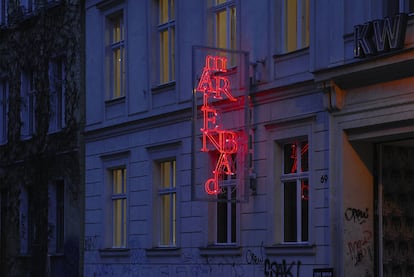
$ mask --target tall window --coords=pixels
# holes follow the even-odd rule
[[[410,13],[408,14],[414,13],[414,0],[386,0],[385,5],[386,10],[385,15],[388,16],[394,16],[399,13]]]
[[[158,192],[160,200],[159,216],[160,224],[160,235],[159,242],[160,246],[175,246],[176,244],[176,186],[176,162],[175,160],[160,162],[160,186]]]
[[[22,124],[21,131],[21,135],[23,138],[31,136],[33,134],[35,126],[35,85],[34,76],[33,72],[26,71],[22,72],[21,79],[21,96],[22,100],[21,113],[21,118]]]
[[[49,243],[48,247],[49,249],[49,253],[63,253],[64,237],[64,181],[57,181],[50,184],[48,191],[49,196],[48,201],[48,237]]]
[[[159,0],[159,17],[158,22],[159,44],[159,80],[160,84],[169,82],[175,80],[175,5],[174,0]]]
[[[290,52],[310,46],[309,45],[309,24],[310,4],[310,0],[282,0],[283,20],[282,24],[283,28],[283,36],[282,40],[283,42],[282,46],[285,53]]]
[[[118,168],[116,169],[111,169],[112,203],[112,248],[119,248],[126,247],[127,221],[127,205],[126,168]]]
[[[0,122],[0,143],[5,143],[7,140],[7,129],[8,109],[8,86],[7,82],[3,81],[1,82],[0,83],[0,117],[1,115]]]
[[[8,0],[0,0],[0,25],[4,25],[7,24],[8,10]]]
[[[236,42],[236,8],[234,0],[210,0],[213,1],[212,10],[214,18],[213,22],[214,38],[215,40],[214,45],[219,48],[229,49],[236,50],[237,47]]]
[[[64,127],[65,121],[65,106],[64,79],[65,73],[63,63],[61,59],[53,59],[49,64],[49,73],[50,95],[50,117],[49,132],[58,131]]]
[[[281,179],[283,190],[284,202],[283,206],[284,242],[307,242],[309,238],[309,189],[308,144],[308,140],[302,140],[289,143],[283,145],[283,174],[281,175]]]
[[[121,11],[107,17],[106,20],[106,68],[106,81],[107,99],[113,99],[125,96],[125,71],[126,67],[125,54],[125,36],[124,15],[122,11]]]

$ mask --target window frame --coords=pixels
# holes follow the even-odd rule
[[[104,47],[105,75],[104,73],[105,85],[105,101],[111,101],[125,98],[127,93],[127,43],[126,38],[127,34],[126,17],[126,11],[124,7],[120,7],[106,12],[104,15],[104,30],[105,36]],[[114,32],[114,19],[120,19],[120,25],[122,25],[122,29],[120,33],[121,39],[117,41],[112,41]],[[114,53],[117,49],[121,52],[120,56],[122,61],[119,70],[119,81],[116,77],[114,59]],[[119,92],[116,90],[117,82],[119,82]]]
[[[129,193],[130,188],[129,183],[130,166],[129,165],[129,151],[116,153],[110,155],[101,156],[102,165],[104,190],[102,197],[102,205],[104,208],[103,213],[104,211],[103,228],[104,232],[102,243],[101,255],[105,256],[109,254],[112,250],[114,255],[118,250],[128,250],[129,245],[128,241],[130,236],[129,231],[130,220],[129,207],[130,198]],[[125,246],[119,247],[115,246],[113,242],[114,237],[113,210],[113,200],[117,199],[125,199],[126,203],[125,216],[125,223],[126,221],[125,229],[126,233],[124,238],[125,242]],[[113,195],[113,186],[112,171],[117,169],[125,169],[125,193],[120,195]]]
[[[50,106],[50,110],[49,133],[57,132],[65,127],[66,100],[65,85],[65,78],[66,74],[65,65],[62,57],[58,57],[50,60],[49,63],[49,84],[50,88],[49,93],[50,100],[49,104]],[[57,68],[59,72],[55,73]]]
[[[275,5],[276,13],[276,20],[279,20],[280,28],[276,28],[276,36],[280,36],[280,45],[278,45],[279,50],[275,51],[279,54],[286,54],[294,52],[299,50],[308,48],[310,43],[310,0],[279,0],[279,5]],[[291,6],[293,2],[296,8],[295,11],[295,17],[290,22],[287,12],[288,2]],[[292,32],[289,31],[289,26],[288,21],[293,24],[296,30],[295,32],[295,36],[291,37],[293,41],[294,46],[290,46],[289,43],[290,39],[288,37]],[[308,14],[305,14],[307,10]]]
[[[119,167],[108,168],[110,177],[112,191],[111,196],[112,223],[111,248],[127,248],[127,229],[128,223],[127,212],[128,208],[127,197],[127,171],[125,166],[119,166]],[[121,204],[121,218],[118,218],[115,210],[118,202],[122,203]],[[116,179],[115,174],[118,175],[117,173],[121,173],[121,184],[116,183]],[[116,186],[121,185],[121,192],[116,192]],[[118,243],[117,233],[120,232],[120,240]],[[121,224],[119,225],[115,223],[120,219]],[[120,230],[117,230],[119,226]]]
[[[48,234],[50,235],[49,239],[48,248],[48,253],[53,255],[54,254],[60,254],[64,252],[64,246],[65,224],[65,184],[63,180],[57,180],[49,184],[48,188],[48,192],[49,196],[48,199],[49,203],[48,216],[48,227],[49,229]]]
[[[283,212],[282,219],[283,227],[282,243],[309,243],[309,218],[310,214],[309,205],[309,151],[309,142],[307,138],[299,138],[291,140],[281,143],[282,157],[282,173],[280,177],[280,180],[283,198],[282,199],[283,203],[282,206]],[[286,184],[293,183],[295,184],[295,198],[296,208],[295,206],[296,220],[295,229],[296,237],[294,240],[290,239],[288,240],[286,236],[286,208],[288,204],[286,200]],[[285,147],[287,145],[296,145],[294,156],[295,162],[293,166],[296,168],[296,172],[292,172],[286,173]],[[308,161],[307,162],[308,167],[306,171],[299,171],[297,169],[302,168],[302,159],[296,158],[302,155],[301,151],[306,147]],[[306,220],[307,224],[306,233],[306,240],[303,239],[303,210],[302,201],[307,201],[307,211]],[[306,188],[308,192],[307,196],[304,196],[304,188]],[[307,187],[303,182],[307,179]],[[305,142],[307,146],[300,145]]]
[[[211,24],[211,32],[213,39],[212,43],[215,47],[220,48],[226,49],[237,50],[238,46],[238,30],[237,26],[239,26],[239,18],[237,15],[237,0],[209,0],[209,9]],[[220,43],[218,36],[218,22],[217,17],[220,12],[225,12],[225,30],[226,32],[225,37],[226,41],[224,44]],[[232,10],[234,10],[234,17],[232,17]]]
[[[0,114],[1,118],[0,127],[0,144],[6,144],[8,140],[8,113],[9,107],[8,103],[9,99],[9,86],[8,82],[3,80],[2,82],[0,79]]]
[[[21,135],[22,139],[27,139],[31,138],[35,131],[35,120],[36,93],[35,82],[35,76],[33,71],[23,71],[21,74],[21,86],[20,91],[22,100],[22,104],[20,108],[21,110],[20,112],[22,124],[21,131]]]
[[[177,173],[176,158],[170,158],[170,159],[157,162],[157,164],[160,174],[160,180],[158,188],[158,203],[159,207],[158,212],[159,225],[158,244],[159,247],[176,247],[177,245],[177,185]],[[170,169],[170,174],[173,173],[173,179],[170,179],[170,186],[163,188],[163,165],[167,164],[171,164]],[[162,198],[165,196],[169,196],[174,200],[170,204],[169,215],[163,214],[163,204]],[[165,217],[169,218],[169,242],[164,244],[163,240],[163,236],[167,233],[163,223],[166,218]]]
[[[175,213],[175,221],[176,219],[175,228],[176,228],[175,232],[176,236],[174,245],[164,245],[160,244],[161,233],[160,222],[160,212],[161,202],[159,186],[158,185],[154,185],[152,189],[152,217],[151,230],[149,233],[149,243],[147,251],[146,250],[148,256],[157,255],[178,255],[179,253],[173,250],[178,250],[181,244],[180,237],[180,218],[181,214],[180,203],[180,193],[181,175],[180,171],[181,159],[180,160],[181,152],[181,141],[174,141],[170,143],[158,145],[154,145],[147,147],[150,162],[149,169],[152,174],[151,182],[154,184],[160,184],[161,180],[160,175],[160,164],[164,162],[175,160],[175,189],[168,189],[161,192],[170,193],[175,193],[176,202]]]
[[[176,44],[176,19],[177,15],[176,2],[175,0],[157,0],[157,38],[158,52],[157,56],[158,58],[159,70],[157,76],[158,85],[162,85],[170,83],[174,83],[176,79]],[[167,1],[167,17],[165,21],[162,21],[161,2]],[[162,33],[166,32],[168,37],[166,48],[163,47]],[[165,48],[168,52],[166,58],[164,54]],[[170,6],[173,4],[173,7]]]

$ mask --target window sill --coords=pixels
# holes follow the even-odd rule
[[[160,84],[151,88],[152,93],[157,94],[155,93],[159,93],[173,89],[175,88],[176,82],[175,81],[171,81],[166,83]]]
[[[100,256],[103,257],[126,257],[130,255],[130,249],[128,248],[106,248],[102,249],[99,249]]]
[[[277,54],[273,55],[273,59],[276,60],[281,60],[288,59],[292,57],[292,58],[297,56],[301,56],[309,54],[309,47],[305,47],[303,48],[302,48],[288,52]]]
[[[177,247],[156,247],[152,248],[146,249],[146,256],[149,257],[169,257],[180,256],[181,254],[181,249]]]
[[[236,245],[210,245],[212,246],[205,247],[201,247],[199,248],[201,257],[202,256],[241,256],[242,254],[241,247]]]
[[[265,254],[269,256],[294,256],[299,255],[308,256],[312,256],[316,254],[316,246],[314,245],[306,244],[302,243],[298,243],[296,244],[279,244],[270,246],[266,246],[264,247],[265,251]]]
[[[105,105],[108,106],[121,104],[125,102],[125,96],[121,96],[119,97],[118,97],[110,99],[105,100]]]

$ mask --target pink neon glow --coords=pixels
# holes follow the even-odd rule
[[[213,178],[208,179],[205,183],[205,191],[209,194],[218,194],[222,191],[219,186],[219,181],[222,175],[231,175],[235,174],[234,162],[232,155],[238,152],[237,133],[229,130],[221,129],[217,121],[218,111],[213,107],[208,104],[211,97],[215,99],[223,99],[224,96],[231,101],[236,101],[236,98],[231,94],[230,81],[227,77],[218,75],[222,72],[227,72],[227,57],[207,56],[204,69],[197,87],[197,91],[203,92],[203,104],[201,108],[203,115],[203,127],[201,128],[202,136],[202,146],[201,151],[206,152],[211,151],[207,148],[207,144],[211,144],[220,153],[213,173]]]

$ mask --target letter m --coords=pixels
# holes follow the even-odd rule
[[[383,20],[377,20],[373,21],[373,25],[374,35],[376,47],[378,52],[383,52],[387,51],[391,49],[399,49],[403,47],[404,43],[406,26],[407,22],[407,14],[398,14],[392,18],[388,17]]]

